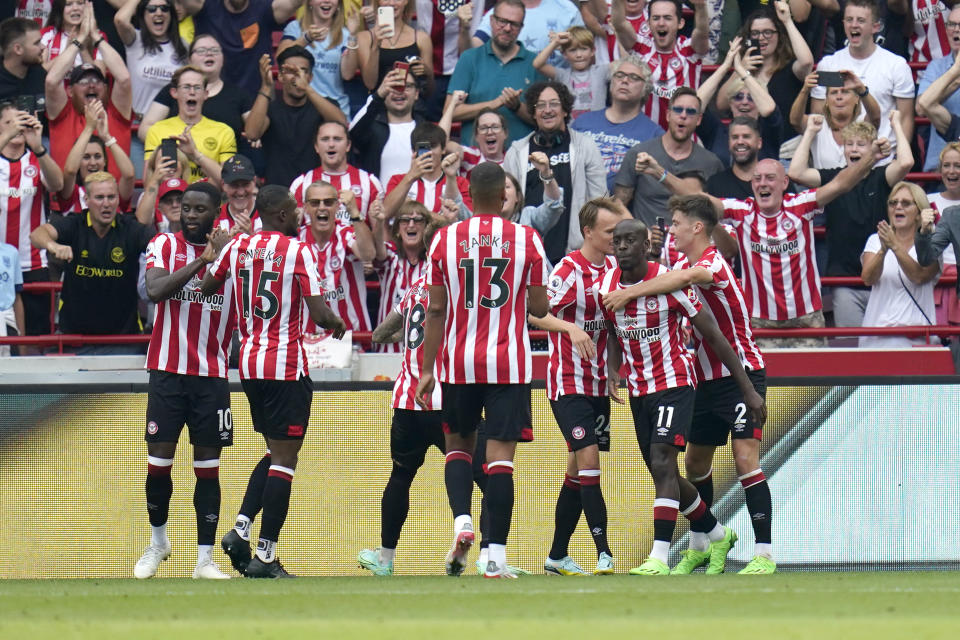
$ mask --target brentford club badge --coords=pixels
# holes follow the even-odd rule
[[[794,223],[789,219],[784,219],[781,224],[782,228],[786,231],[790,231],[794,229]]]
[[[151,435],[155,435],[158,431],[158,426],[156,422],[150,421],[147,425],[146,429],[147,433]]]
[[[584,438],[586,433],[584,428],[580,426],[575,426],[571,433],[572,437],[577,440],[580,440]]]
[[[659,306],[657,298],[653,297],[648,297],[645,303],[645,307],[648,312],[652,313],[657,311]]]
[[[679,58],[675,57],[670,60],[669,65],[675,71],[679,70],[682,66],[682,62]]]
[[[350,189],[354,194],[355,196],[360,197],[362,194],[362,189],[360,185],[351,185]]]
[[[34,166],[30,165],[24,169],[24,175],[29,178],[34,178],[37,174],[37,170]]]
[[[329,263],[331,268],[335,270],[339,269],[341,266],[341,261],[338,257],[334,256],[332,258],[331,256]]]

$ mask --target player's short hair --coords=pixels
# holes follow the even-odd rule
[[[305,193],[311,189],[318,188],[328,188],[338,191],[331,183],[321,180],[316,180],[308,185],[304,193]]]
[[[172,76],[170,81],[173,88],[177,88],[180,80],[183,75],[188,72],[192,72],[201,75],[203,87],[206,88],[208,83],[206,75],[197,67],[193,65],[184,65],[176,70]]]
[[[587,201],[582,207],[579,213],[579,223],[581,232],[587,228],[593,228],[596,224],[600,209],[602,209],[623,215],[627,210],[621,201],[611,197],[599,197]]]
[[[681,0],[651,0],[647,5],[648,9],[649,10],[655,2],[667,2],[673,4],[675,8],[676,12],[676,16],[678,20],[682,19],[682,15],[683,7]]]
[[[679,98],[685,96],[691,96],[697,100],[698,106],[702,111],[702,101],[695,90],[686,86],[677,87],[669,99],[669,106],[672,107]]]
[[[446,147],[447,137],[443,129],[436,124],[429,122],[422,122],[415,127],[410,136],[411,149],[416,149],[417,145],[422,142],[426,142],[430,144],[431,148],[438,146],[442,148]]]
[[[307,60],[310,72],[312,73],[315,63],[315,57],[305,48],[299,45],[292,45],[277,55],[277,63],[278,67],[285,63],[289,59],[293,57],[299,57]]]
[[[294,199],[288,188],[278,185],[266,185],[260,189],[256,197],[255,206],[261,216],[272,218],[280,212],[284,204]]]
[[[735,117],[732,119],[728,128],[728,135],[730,130],[736,125],[749,127],[752,130],[760,137],[760,129],[758,120],[749,116],[744,116],[740,115]]]
[[[88,187],[94,183],[109,182],[117,183],[116,179],[113,175],[106,171],[97,171],[89,174],[84,180],[84,185]]]
[[[505,189],[505,172],[499,164],[492,162],[482,162],[471,171],[469,192],[476,208],[479,208],[478,203],[482,202],[486,205],[492,206],[494,198],[500,197]],[[500,213],[500,207],[498,207],[496,213]],[[493,213],[491,210],[484,213]]]
[[[190,184],[184,191],[184,195],[193,192],[198,192],[206,196],[212,205],[212,208],[216,208],[220,206],[222,192],[210,183],[211,182],[201,181]]]
[[[871,11],[874,21],[875,22],[879,20],[879,8],[875,0],[847,0],[842,15],[845,15],[846,8],[853,7],[867,8]]]
[[[561,51],[566,51],[573,48],[578,48],[582,47],[590,49],[595,49],[595,35],[585,27],[576,25],[570,27],[567,31],[570,36],[570,43],[561,47]]]
[[[960,153],[960,141],[953,141],[946,144],[939,154],[939,160],[938,164],[942,165],[944,158],[945,154],[950,151],[954,151]]]
[[[841,136],[844,141],[852,139],[862,139],[871,142],[877,139],[877,129],[873,124],[865,121],[853,121],[844,127],[841,131]]]
[[[29,19],[21,17],[11,17],[0,22],[0,52],[4,52],[18,40],[24,36],[29,32],[35,30],[39,31],[40,27],[33,21]]]
[[[406,216],[421,215],[424,219],[425,225],[429,225],[433,217],[429,209],[424,205],[417,201],[408,199],[400,206],[391,223],[390,230],[391,235],[399,244],[400,238],[400,218]]]
[[[688,217],[702,221],[708,238],[719,221],[717,212],[712,202],[707,195],[697,194],[695,195],[676,195],[671,197],[668,202],[668,209],[670,212],[679,211]]]

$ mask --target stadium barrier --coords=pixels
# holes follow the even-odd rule
[[[960,538],[960,484],[955,443],[960,436],[954,408],[960,401],[960,386],[925,381],[896,386],[834,386],[823,378],[772,386],[768,394],[769,418],[764,437],[764,467],[774,495],[774,542],[780,568],[957,568],[960,556],[954,541]],[[145,392],[112,393],[108,384],[22,389],[6,385],[0,395],[0,578],[127,578],[150,536],[144,500],[145,448],[143,441]],[[388,437],[391,417],[389,382],[317,386],[311,421],[294,483],[290,513],[280,541],[280,557],[291,571],[304,575],[362,575],[354,560],[359,549],[379,545],[379,502],[390,468]],[[555,501],[563,476],[567,451],[541,387],[532,393],[536,442],[518,447],[517,496],[508,554],[511,563],[537,572],[550,545]],[[620,571],[640,564],[652,540],[652,484],[640,458],[628,409],[614,404],[612,419],[612,452],[602,455],[604,493],[608,504],[610,540]],[[411,492],[411,512],[398,547],[397,574],[439,574],[450,540],[451,520],[444,491],[442,455],[432,450]],[[241,393],[232,393],[234,446],[225,450],[220,464],[223,499],[218,535],[225,533],[238,509],[250,470],[263,453],[263,441],[252,431],[247,402]],[[174,555],[160,567],[160,577],[189,577],[195,560],[194,480],[186,433],[173,472],[174,491],[169,526]],[[727,446],[717,452],[714,469],[718,516],[735,526],[742,539],[731,556],[734,568],[749,559],[753,537]],[[587,568],[596,556],[583,520],[571,543],[571,554]],[[217,547],[214,558],[225,568],[230,564]],[[680,542],[687,525],[680,519],[675,539]],[[479,494],[474,492],[475,517],[479,514]]]

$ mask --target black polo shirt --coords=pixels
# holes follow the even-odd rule
[[[91,224],[88,211],[53,219],[50,223],[57,231],[58,243],[72,247],[74,259],[66,265],[61,296],[60,328],[63,333],[102,334],[134,334],[140,332],[137,311],[138,299],[137,286],[141,256],[154,234],[153,229],[139,223],[132,214],[119,214],[105,236],[100,238]]]

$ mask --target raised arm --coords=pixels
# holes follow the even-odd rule
[[[535,327],[547,331],[560,334],[565,334],[569,336],[579,356],[584,359],[591,360],[596,356],[596,346],[589,334],[575,324],[561,320],[551,313],[539,317],[528,315],[528,322]]]
[[[818,75],[815,71],[806,76],[802,87],[790,108],[789,122],[795,131],[803,133],[807,125],[807,116],[806,111],[811,92],[814,86],[817,86],[818,80]]]
[[[636,283],[623,288],[611,291],[603,295],[603,304],[609,311],[617,311],[624,308],[629,302],[642,296],[651,296],[665,294],[684,289],[694,284],[709,284],[713,278],[709,271],[702,267],[693,267],[686,269],[675,269],[655,277],[650,280]]]
[[[738,36],[731,41],[726,55],[723,61],[718,67],[697,89],[697,95],[700,100],[705,109],[711,102],[718,89],[721,85],[732,67],[734,62],[734,57],[738,55],[741,42],[741,38]]]
[[[551,32],[549,35],[549,42],[547,46],[537,54],[532,63],[533,67],[552,80],[556,78],[557,69],[548,63],[550,57],[556,49],[570,43],[570,35],[566,32]]]
[[[706,0],[689,0],[694,8],[694,27],[691,36],[691,45],[695,52],[701,55],[707,54],[710,48],[709,33],[709,18],[706,6]]]
[[[274,98],[274,82],[269,54],[263,54],[259,61],[261,80],[261,87],[254,100],[253,105],[245,122],[244,135],[249,141],[255,141],[260,139],[270,125],[270,120],[267,114],[270,101]]]
[[[208,265],[214,262],[222,249],[230,240],[230,234],[226,230],[216,227],[208,237],[208,241],[202,253],[191,262],[171,273],[165,269],[156,267],[149,269],[145,272],[145,283],[147,295],[152,302],[157,302],[168,299],[181,290],[197,274]]]
[[[792,15],[792,6],[783,0],[775,0],[775,8],[777,17],[783,25],[787,33],[795,58],[791,68],[796,78],[803,79],[812,70],[814,63],[814,57],[806,41],[795,25]]]
[[[123,44],[128,47],[134,42],[137,34],[132,22],[139,0],[127,0],[117,11],[113,18],[114,25]]]
[[[110,100],[119,113],[128,119],[131,115],[132,107],[132,90],[131,77],[123,59],[117,51],[104,39],[100,41],[98,48],[103,58],[108,73],[113,76],[113,83],[110,95]]]
[[[934,232],[934,222],[936,218],[936,213],[932,208],[924,209],[921,213],[921,226],[914,239],[918,263],[923,266],[935,263],[946,247],[952,243],[956,246],[957,242],[953,235],[951,221],[958,211],[955,207],[950,207],[943,212],[943,216],[939,224]]]
[[[360,213],[356,201],[355,195],[349,188],[339,191],[339,199],[349,213],[354,233],[354,243],[351,248],[358,259],[364,262],[372,262],[376,256],[376,249],[372,233]]]
[[[934,80],[930,85],[917,99],[917,108],[920,113],[925,113],[940,135],[946,135],[951,121],[951,115],[949,111],[943,104],[957,89],[960,84],[960,56],[957,56],[950,68],[943,74]]]
[[[63,169],[64,178],[62,187],[59,192],[60,197],[65,199],[70,197],[76,184],[77,173],[80,167],[83,155],[97,125],[97,111],[95,105],[100,101],[94,101],[85,105],[85,125],[78,138],[70,150],[64,162]]]
[[[748,71],[744,65],[741,57],[738,52],[734,58],[734,68],[738,76],[742,77],[745,87],[749,90],[750,95],[758,109],[759,115],[763,117],[771,115],[776,108],[776,103],[770,95],[765,86],[758,81],[755,76]]]
[[[882,157],[879,141],[875,140],[868,155],[852,165],[849,165],[839,172],[835,178],[816,190],[816,200],[818,207],[823,207],[841,195],[848,192],[858,183],[866,178],[878,159]]]
[[[626,18],[626,14],[624,0],[613,0],[611,6],[611,20],[616,36],[618,42],[626,51],[631,51],[637,42],[637,34],[633,27]]]
[[[437,123],[440,128],[445,132],[448,142],[450,142],[452,126],[454,119],[454,113],[457,106],[464,103],[467,97],[467,92],[460,90],[454,90],[446,99],[441,119]]]
[[[902,122],[898,110],[892,110],[889,115],[891,125],[896,141],[896,158],[887,165],[885,172],[886,181],[890,187],[904,179],[914,164],[914,158],[910,142],[903,128]]]
[[[273,0],[271,6],[274,19],[281,26],[293,17],[303,3],[302,0]]]
[[[821,186],[821,176],[819,170],[809,167],[810,152],[812,144],[824,124],[824,115],[809,115],[807,119],[807,123],[802,137],[795,151],[788,170],[788,177],[795,182],[805,186],[814,188]]]

